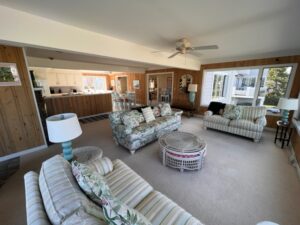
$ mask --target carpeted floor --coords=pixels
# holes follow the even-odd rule
[[[204,138],[208,145],[208,152],[204,167],[201,171],[181,173],[177,170],[165,167],[161,163],[158,157],[159,144],[155,142],[139,150],[135,155],[131,155],[128,151],[114,144],[108,119],[82,125],[83,135],[74,141],[74,146],[95,145],[100,146],[103,150],[105,155],[113,159],[120,158],[149,182],[154,188],[165,194],[207,225],[253,225],[260,221],[269,220],[276,222],[282,225],[300,225],[300,219],[299,207],[300,203],[300,183],[295,170],[288,162],[288,153],[273,144],[274,132],[265,131],[261,143],[255,143],[247,139],[211,130],[205,130],[201,128],[202,120],[198,118],[183,118],[183,124],[180,130],[191,132]],[[0,190],[0,224],[20,225],[26,223],[23,177],[24,173],[30,170],[39,170],[42,161],[55,154],[60,153],[60,146],[54,145],[47,150],[21,157],[21,169],[11,177]]]

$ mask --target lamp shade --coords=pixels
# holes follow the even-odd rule
[[[188,88],[188,92],[197,92],[197,84],[189,84]]]
[[[49,140],[54,143],[61,143],[73,140],[82,134],[82,131],[76,114],[74,113],[63,113],[65,114],[60,114],[48,117],[46,120],[47,127]]]
[[[279,109],[288,110],[297,110],[298,108],[298,99],[292,99],[284,98],[280,98],[277,106]]]

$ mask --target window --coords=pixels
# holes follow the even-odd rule
[[[107,90],[106,77],[104,76],[85,76],[87,75],[83,76],[83,81],[84,89],[89,92],[93,92],[97,93],[98,92],[105,91]]]
[[[256,101],[256,105],[263,105],[267,107],[268,111],[275,113],[279,113],[279,109],[276,108],[277,104],[278,104],[279,98],[287,96],[288,83],[289,83],[292,67],[290,66],[288,67],[278,67],[264,68],[263,71],[261,79],[259,92],[258,97]]]
[[[290,85],[292,81],[291,77],[293,69],[293,65],[284,66],[280,66],[265,66],[236,69],[212,70],[204,71],[202,94],[201,95],[201,105],[207,106],[212,101],[217,101],[229,104],[255,106],[266,106],[269,112],[275,113],[279,113],[279,111],[276,107],[280,98],[283,97],[288,96]]]

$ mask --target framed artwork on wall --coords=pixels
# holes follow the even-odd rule
[[[1,63],[0,61],[0,86],[19,86],[21,85],[21,81],[19,75],[16,64],[14,63]]]
[[[180,79],[179,84],[180,87],[179,87],[182,92],[187,93],[188,85],[192,83],[193,78],[192,75],[188,74],[184,74],[186,75],[182,75]]]
[[[133,88],[136,89],[140,89],[140,84],[139,80],[133,80]]]

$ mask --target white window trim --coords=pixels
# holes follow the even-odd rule
[[[263,75],[263,70],[266,68],[286,67],[292,67],[292,70],[289,79],[286,93],[285,97],[288,98],[290,95],[292,87],[294,80],[295,74],[297,70],[298,63],[288,63],[284,64],[278,64],[262,65],[256,66],[236,67],[225,68],[209,69],[205,69],[203,70],[202,83],[206,72],[217,71],[229,71],[236,70],[255,69],[259,69],[256,86],[255,85],[254,99],[252,103],[252,105],[254,105],[259,93],[261,79]],[[280,118],[281,114],[275,114],[268,112],[267,111],[267,115],[278,116]],[[200,106],[205,107],[209,106],[208,105],[204,105],[200,102]],[[201,101],[201,97],[200,99],[199,101]]]

